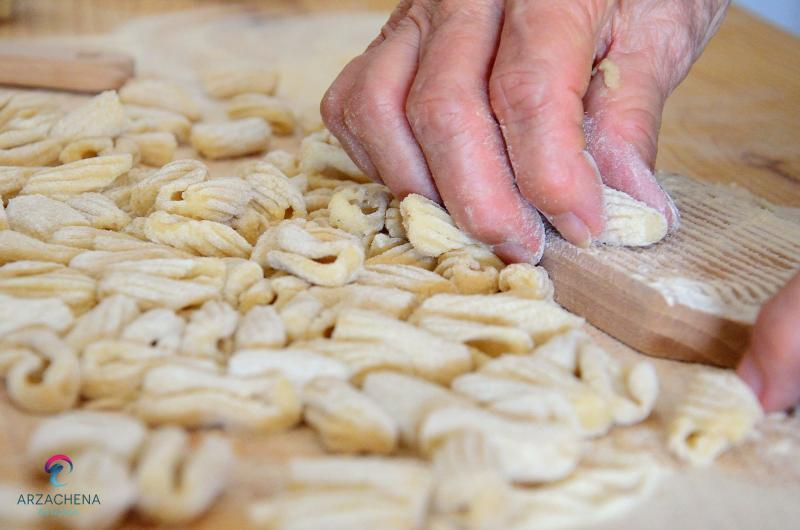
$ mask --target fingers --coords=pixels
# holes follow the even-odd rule
[[[637,49],[628,52],[615,42],[606,58],[619,77],[611,79],[612,72],[599,72],[593,79],[585,99],[587,115],[585,130],[589,151],[596,162],[606,184],[622,191],[660,211],[667,219],[669,228],[675,230],[679,223],[678,211],[670,197],[664,192],[653,175],[661,117],[666,99],[673,86],[663,86],[664,82],[654,68],[658,61],[653,62],[653,54]]]
[[[597,34],[603,21],[583,9],[576,8],[576,2],[555,2],[544,0],[507,0],[506,16],[496,60],[490,82],[491,105],[501,125],[519,187],[523,195],[540,210],[565,238],[577,245],[585,246],[605,227],[600,176],[587,153],[582,125],[584,113],[582,99],[588,85]]]
[[[422,148],[434,179],[445,204],[458,225],[477,239],[494,246],[494,250],[506,260],[538,262],[544,247],[544,230],[537,213],[521,196],[515,185],[501,133],[490,109],[486,87],[502,19],[502,1],[472,2],[467,6],[457,0],[443,0],[427,20],[420,22],[423,27],[429,25],[436,30],[424,32],[418,72],[410,92],[406,110],[413,132]]]
[[[786,409],[800,402],[800,321],[800,274],[797,274],[783,289],[764,305],[758,317],[753,333],[750,346],[737,369],[738,374],[756,392],[766,412]]]
[[[323,100],[322,114],[327,126],[340,140],[344,148],[367,175],[386,184],[401,199],[410,193],[417,193],[438,201],[439,197],[422,152],[412,133],[405,114],[405,101],[416,71],[420,35],[418,27],[409,20],[393,15],[382,34],[364,55],[351,62],[333,84]]]

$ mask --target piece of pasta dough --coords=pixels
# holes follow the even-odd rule
[[[128,134],[125,138],[135,143],[139,153],[141,163],[152,166],[160,167],[172,161],[177,147],[177,141],[175,135],[170,132],[162,131],[153,131],[151,132],[145,132]]]
[[[420,427],[419,437],[422,450],[430,454],[451,435],[467,432],[479,432],[496,453],[500,468],[507,479],[514,482],[533,483],[557,480],[566,476],[576,467],[583,451],[579,437],[569,428],[558,424],[526,422],[507,418],[481,409],[468,407],[444,407],[428,414]]]
[[[398,424],[401,440],[405,445],[413,448],[418,446],[418,437],[420,427],[427,415],[439,408],[457,406],[470,406],[470,401],[444,387],[422,379],[393,371],[376,371],[367,375],[363,383],[363,392],[377,403]]]
[[[57,332],[62,332],[71,327],[74,322],[74,318],[71,311],[62,300],[55,298],[31,299],[0,295],[0,340],[5,335],[25,328],[41,326],[48,327]]]
[[[375,402],[343,380],[334,378],[317,378],[306,385],[303,390],[304,419],[319,435],[326,449],[332,452],[390,454],[396,449],[398,430],[394,420],[383,411]]]
[[[190,120],[197,121],[201,116],[198,106],[188,90],[174,81],[151,79],[131,79],[119,90],[119,96],[123,103],[149,107],[154,107],[180,113]]]
[[[599,447],[588,452],[573,474],[558,482],[531,489],[514,488],[506,505],[510,521],[504,528],[519,530],[531,528],[566,528],[589,527],[620,516],[651,496],[667,473],[652,455],[644,451],[635,451],[610,447]]]
[[[456,376],[472,369],[472,360],[468,349],[461,343],[435,335],[405,322],[373,312],[357,309],[348,309],[339,314],[332,337],[337,340],[351,340],[384,344],[408,356],[411,365],[415,374],[433,381],[447,383]]]
[[[348,156],[337,139],[328,130],[313,133],[303,139],[299,152],[299,166],[300,172],[310,176],[319,175],[330,178],[335,187],[343,182],[339,179],[345,178],[360,183],[367,183],[371,182]]]
[[[693,376],[681,401],[676,408],[668,427],[669,447],[676,455],[694,465],[708,465],[726,450],[744,441],[753,431],[755,425],[764,415],[757,399],[748,386],[733,371],[707,368],[703,367]]]
[[[207,93],[216,98],[228,98],[242,94],[254,93],[258,94],[271,95],[275,92],[279,78],[278,71],[254,67],[238,66],[230,66],[226,65],[210,68],[204,71],[201,76],[204,87]]]
[[[59,161],[63,164],[67,164],[75,161],[98,156],[100,154],[112,154],[111,152],[114,148],[114,141],[109,137],[91,137],[87,138],[83,138],[72,141],[63,148],[59,155]],[[134,163],[137,161],[134,156]]]
[[[199,123],[192,127],[190,141],[195,150],[205,158],[212,159],[231,158],[260,153],[267,149],[271,135],[271,128],[266,122],[258,118],[246,118],[227,122],[211,123]]]
[[[24,329],[4,336],[0,340],[0,375],[4,375],[7,392],[11,401],[21,408],[34,413],[52,413],[67,410],[76,403],[80,386],[80,370],[76,354],[54,331],[39,329]]]
[[[191,121],[182,114],[168,110],[128,104],[124,106],[129,122],[127,133],[165,132],[172,133],[180,143],[186,143],[189,138],[191,127]]]
[[[81,315],[95,305],[97,293],[97,284],[94,279],[79,272],[56,263],[51,263],[39,261],[16,261],[12,263],[7,263],[0,268],[0,294],[36,299],[43,298],[60,298],[72,311],[74,315]],[[10,231],[0,232],[0,237],[5,233],[14,233]],[[0,252],[4,248],[0,244]]]
[[[658,242],[666,236],[668,227],[666,219],[661,213],[623,192],[603,186],[603,194],[606,216],[606,229],[595,239],[601,243],[620,246],[648,246]]]
[[[113,339],[118,337],[129,323],[130,323],[141,313],[134,299],[121,295],[113,295],[103,299],[93,308],[78,319],[65,338],[66,342],[78,352],[80,352],[91,343],[103,339]]]
[[[187,427],[222,426],[233,429],[268,432],[289,428],[299,421],[301,412],[300,401],[291,384],[282,376],[273,372],[256,376],[235,376],[197,367],[169,365],[152,368],[145,376],[140,396],[133,405],[134,414],[152,425],[175,424]]]
[[[65,142],[86,138],[99,137],[113,138],[121,134],[128,126],[127,116],[124,107],[115,91],[105,91],[71,111],[53,125],[50,131],[50,135]]]
[[[294,112],[289,102],[283,99],[262,94],[252,93],[244,93],[234,97],[227,103],[227,111],[228,117],[235,120],[246,118],[259,118],[269,123],[273,132],[279,135],[288,135],[293,133],[296,127],[296,120]]]
[[[164,427],[151,433],[143,449],[141,457],[136,467],[135,478],[139,492],[136,504],[137,511],[148,519],[164,524],[180,524],[193,520],[206,511],[227,486],[230,470],[235,461],[230,441],[217,434],[207,434],[196,448],[190,447],[188,434],[180,428]]]
[[[428,256],[437,257],[446,252],[472,245],[480,244],[457,227],[448,213],[441,207],[429,199],[418,194],[409,194],[400,204],[400,211],[406,236],[417,251]]]
[[[270,229],[260,237],[252,253],[251,259],[266,267],[288,272],[316,285],[331,286],[341,286],[354,280],[364,261],[364,251],[359,240],[347,233],[337,229],[320,227],[308,222],[287,220]]]
[[[244,258],[249,256],[252,250],[251,244],[234,230],[225,224],[204,220],[197,220],[177,215],[173,215],[159,211],[148,216],[145,226],[145,233],[150,241],[174,247],[199,256],[236,257]]]
[[[90,191],[98,191],[114,182],[118,177],[131,169],[133,161],[131,154],[100,156],[77,161],[57,167],[40,170],[29,177],[21,192],[23,194],[40,194],[59,199]]]
[[[82,252],[80,249],[56,244],[46,243],[34,238],[12,230],[1,230],[0,235],[0,265],[11,262],[25,260],[51,262],[65,264]]]
[[[332,530],[404,530],[423,527],[433,481],[430,471],[419,462],[408,459],[327,457],[316,459],[293,459],[289,464],[286,489],[275,496],[252,504],[250,508],[250,519],[258,528],[324,528]]]

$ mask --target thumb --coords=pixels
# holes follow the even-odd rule
[[[800,330],[797,325],[800,321],[800,272],[786,286],[764,305],[754,327],[750,347],[740,363],[737,372],[751,387],[758,396],[765,410],[769,411],[785,409],[800,402]]]
[[[588,150],[596,162],[604,182],[609,186],[622,191],[660,211],[666,218],[671,231],[677,228],[679,221],[678,212],[671,198],[664,192],[653,175],[661,117],[665,101],[673,86],[653,71],[653,59],[641,51],[629,54],[617,52],[612,48],[608,55],[600,64],[584,99],[587,114],[584,124]]]

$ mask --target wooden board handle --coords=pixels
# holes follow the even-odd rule
[[[52,47],[36,47],[0,44],[0,84],[21,87],[42,88],[93,93],[119,88],[134,75],[134,60],[126,54],[102,51],[69,50]]]

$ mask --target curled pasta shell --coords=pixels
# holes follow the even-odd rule
[[[148,438],[135,473],[139,494],[136,504],[137,511],[150,519],[166,524],[185,523],[204,513],[226,487],[234,457],[233,450],[229,441],[221,436],[213,434],[205,436],[197,448],[190,448],[188,434],[180,428],[164,427],[153,432]]]
[[[277,71],[252,67],[234,66],[225,65],[212,68],[203,72],[201,76],[206,92],[216,98],[229,98],[240,94],[253,93],[271,95],[275,92],[279,77]]]
[[[763,416],[760,404],[748,386],[732,371],[704,368],[693,376],[683,398],[675,409],[668,427],[670,449],[681,458],[696,466],[708,465],[722,453],[731,447],[742,442],[752,433],[755,425]]]
[[[25,410],[36,413],[53,413],[69,409],[75,404],[80,386],[80,371],[78,361],[74,351],[54,333],[48,330],[30,329],[8,334],[0,341],[0,367],[5,366],[6,387],[11,401]]]
[[[364,259],[363,249],[359,242],[344,232],[334,229],[319,228],[309,223],[305,224],[289,221],[284,221],[263,234],[256,245],[251,258],[265,266],[288,272],[316,285],[333,286],[343,285],[353,280],[361,267]]]
[[[281,135],[288,135],[293,133],[296,126],[296,119],[291,105],[286,100],[262,94],[249,93],[234,96],[227,104],[227,113],[230,119],[259,118],[269,123],[275,133]]]

